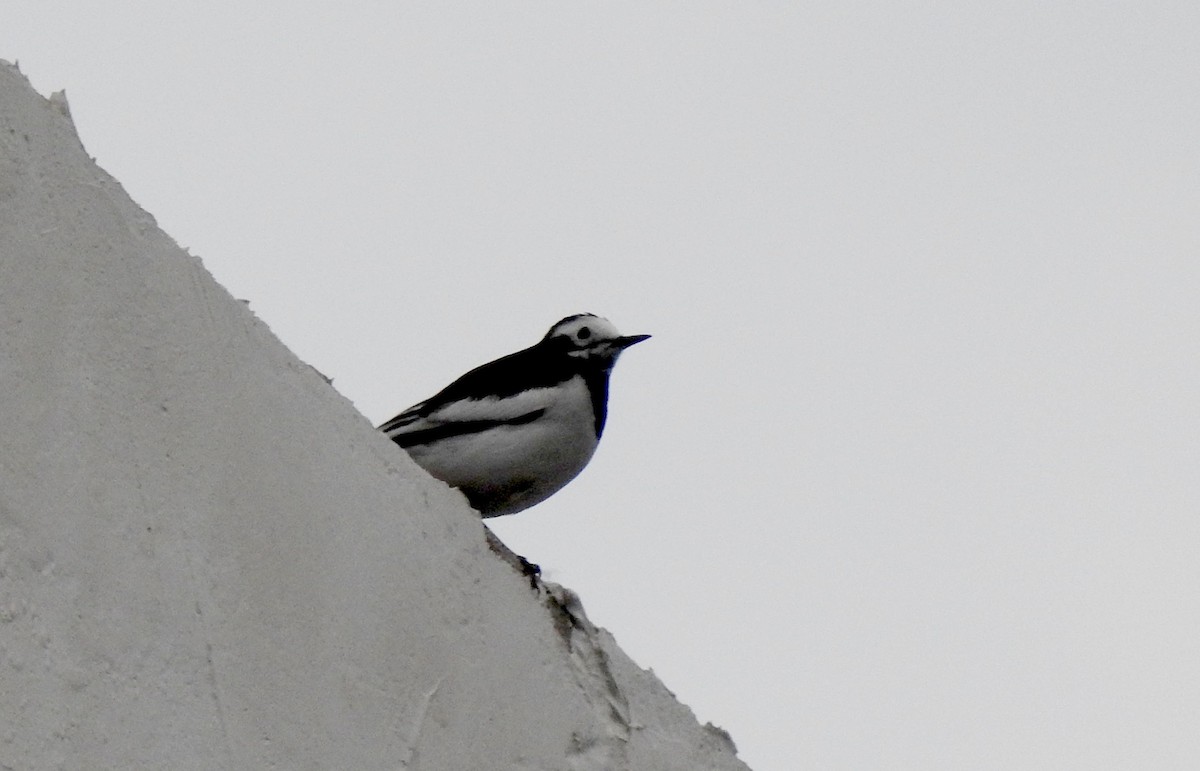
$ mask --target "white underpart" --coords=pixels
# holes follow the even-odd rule
[[[428,417],[411,428],[426,428],[449,422],[512,419],[542,408],[545,413],[529,423],[499,427],[408,448],[409,455],[430,474],[452,486],[470,490],[503,489],[512,487],[520,491],[484,515],[495,516],[514,513],[544,500],[577,476],[590,460],[598,443],[590,394],[582,378],[577,376],[563,385],[529,391],[508,398],[471,400],[452,404]]]

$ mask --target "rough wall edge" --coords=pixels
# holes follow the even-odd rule
[[[595,710],[598,723],[608,725],[607,767],[652,768],[669,766],[634,760],[637,752],[650,752],[642,738],[646,724],[662,717],[665,709],[675,710],[669,725],[681,717],[690,720],[702,745],[705,737],[717,736],[717,754],[731,755],[736,751],[726,733],[710,726],[700,728],[690,710],[683,705],[649,672],[636,667],[616,645],[610,634],[593,626],[584,614],[580,600],[572,591],[547,583],[537,594],[550,617],[572,662],[579,687]],[[264,323],[213,280],[213,284],[250,320],[252,328],[283,357],[282,363],[291,369],[321,378],[320,388],[328,388],[328,379],[293,355]],[[59,90],[47,101],[64,119],[81,151],[87,153],[71,118],[65,92]],[[108,196],[129,197],[117,181],[97,166],[96,171],[103,179]],[[133,204],[136,211],[145,219],[136,223],[141,230],[154,229],[160,237],[170,240],[157,226],[151,216]],[[354,413],[361,429],[366,422],[340,394],[333,392],[329,396],[342,407],[340,411]],[[199,265],[200,261],[171,241],[179,253]],[[19,74],[31,91],[28,80],[15,66],[1,64]],[[371,430],[370,436],[384,448],[388,445]],[[621,761],[619,767],[608,762],[613,759]]]

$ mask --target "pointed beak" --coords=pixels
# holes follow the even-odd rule
[[[647,339],[652,336],[645,333],[641,335],[635,335],[619,337],[611,341],[618,350],[622,350]]]

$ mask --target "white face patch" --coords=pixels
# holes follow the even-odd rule
[[[564,320],[555,325],[547,334],[547,338],[566,338],[579,350],[571,355],[587,355],[587,349],[595,347],[597,343],[601,343],[619,338],[620,334],[612,323],[607,320],[597,316],[586,314],[576,317],[572,317]]]

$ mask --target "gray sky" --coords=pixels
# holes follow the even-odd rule
[[[654,339],[628,352],[615,372],[609,425],[596,460],[575,483],[541,506],[496,524],[500,537],[582,595],[589,614],[706,720],[729,729],[752,768],[1193,768],[1200,764],[1200,336],[1200,5],[1099,3],[755,4],[672,3],[512,4],[91,3],[9,0],[0,30],[0,57],[16,61],[43,94],[65,87],[85,146],[169,232],[375,423],[427,396],[470,367],[535,342],[558,317],[589,310]]]

